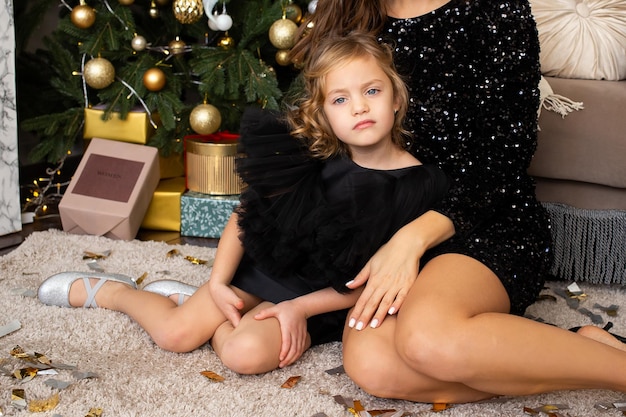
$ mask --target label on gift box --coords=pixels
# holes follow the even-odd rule
[[[144,165],[142,162],[123,159],[101,155],[91,154],[73,190],[74,193],[97,198],[122,202],[128,202],[135,185]]]

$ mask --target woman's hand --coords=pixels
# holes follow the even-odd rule
[[[411,251],[407,245],[403,245],[398,242],[389,241],[386,245],[380,248],[355,278],[346,285],[350,288],[357,288],[366,283],[365,288],[351,312],[348,326],[360,330],[369,324],[373,328],[378,327],[388,314],[395,314],[400,308],[417,277],[419,266],[419,260],[421,256]]]
[[[261,311],[254,316],[255,319],[261,320],[273,317],[279,321],[281,334],[281,350],[279,356],[280,361],[279,366],[281,368],[289,365],[295,362],[304,352],[309,346],[307,330],[307,318],[305,312],[298,307],[297,303],[291,300],[280,303]]]
[[[379,326],[388,314],[395,314],[401,307],[410,289],[417,278],[419,270],[419,262],[426,250],[453,236],[455,232],[453,224],[449,218],[435,211],[428,211],[399,230],[394,235],[388,242],[379,249],[355,278],[346,284],[348,288],[357,288],[367,283],[352,311],[348,322],[349,326],[361,330],[368,324],[374,328]]]
[[[209,290],[215,303],[225,316],[230,323],[236,328],[241,319],[241,315],[240,311],[244,306],[244,302],[232,289],[229,285],[224,284],[217,282],[213,282],[209,279]]]

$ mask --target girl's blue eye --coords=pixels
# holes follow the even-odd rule
[[[375,88],[371,88],[367,90],[366,94],[369,95],[373,95],[377,94],[377,93],[379,90]]]
[[[332,102],[336,104],[341,104],[345,102],[345,98],[341,97],[336,99]]]

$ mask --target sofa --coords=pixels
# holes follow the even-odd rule
[[[583,103],[584,108],[564,116],[552,111],[542,111],[539,118],[538,146],[528,172],[536,179],[536,195],[550,213],[555,259],[551,273],[556,277],[567,280],[626,284],[626,81],[610,81],[569,79],[546,77],[555,93]]]
[[[536,195],[550,214],[554,251],[553,278],[571,281],[585,281],[593,283],[626,285],[626,2],[622,0],[531,0],[540,38],[542,72],[550,90],[545,94],[542,90],[543,105],[538,122],[538,145],[528,172],[536,179]]]

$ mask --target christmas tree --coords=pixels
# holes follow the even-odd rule
[[[309,5],[287,0],[231,0],[217,3],[212,0],[59,0],[59,26],[43,40],[44,47],[31,54],[22,53],[18,62],[18,86],[21,90],[21,128],[36,135],[38,142],[30,154],[31,160],[58,163],[83,137],[85,110],[97,106],[102,109],[102,119],[106,120],[114,114],[125,120],[131,110],[139,108],[156,129],[147,144],[158,148],[164,156],[183,151],[183,137],[192,134],[208,134],[218,130],[236,132],[243,109],[251,105],[272,109],[279,108],[281,98],[297,74],[297,70],[288,62],[287,53],[297,38],[298,26],[307,21],[303,13]],[[16,6],[17,45],[31,34],[49,4],[50,0],[35,0]]]

